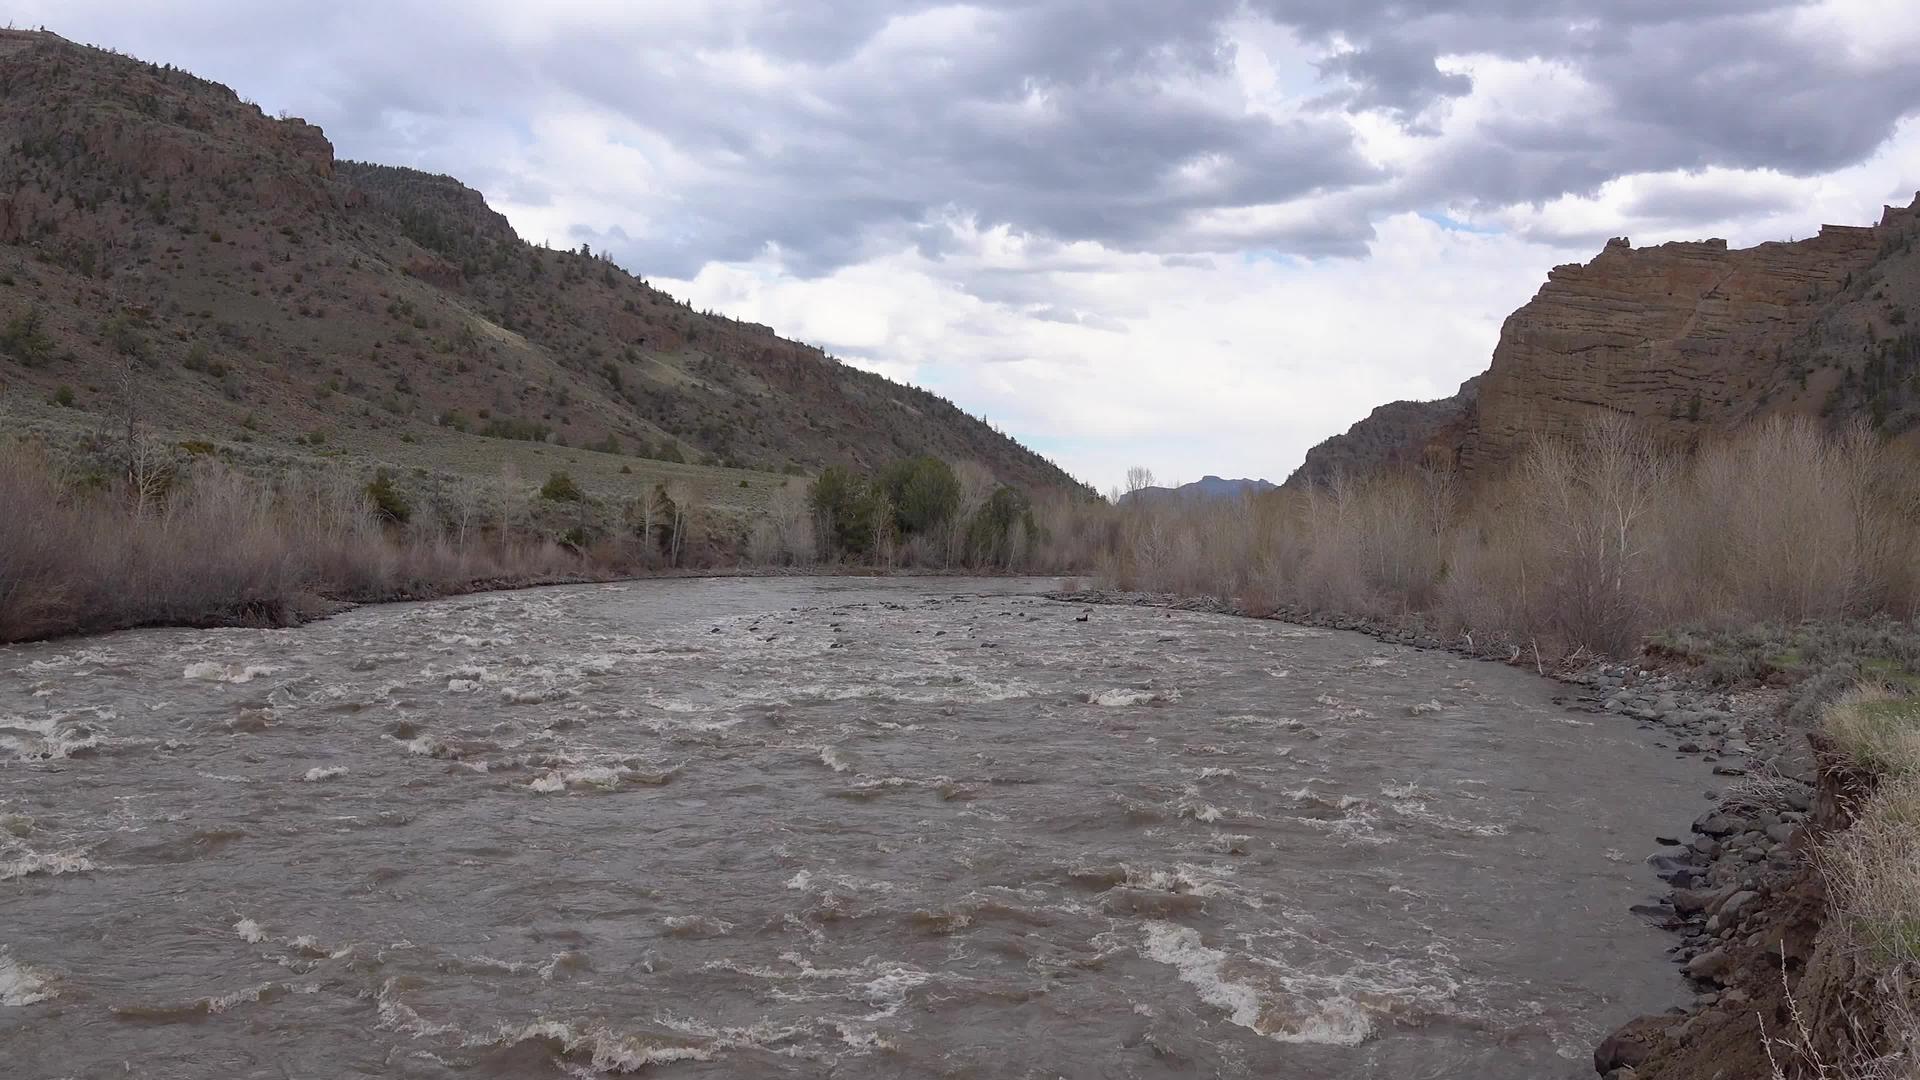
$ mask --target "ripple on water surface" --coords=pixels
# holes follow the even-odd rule
[[[540,590],[359,610],[300,630],[143,631],[0,651],[0,1053],[28,1075],[103,1075],[132,1060],[156,1077],[265,1073],[501,1077],[649,1072],[694,1076],[912,1075],[1581,1076],[1586,1043],[1620,1019],[1667,1005],[1678,993],[1658,935],[1625,912],[1657,883],[1619,855],[1694,807],[1703,777],[1621,729],[1575,725],[1537,679],[1341,634],[1190,613],[1051,605],[1023,582],[793,580],[659,583]]]

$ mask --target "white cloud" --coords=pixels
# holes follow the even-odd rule
[[[1228,256],[1173,267],[1152,256],[1085,252],[1068,268],[1034,270],[1017,294],[1044,296],[1055,310],[1038,315],[1023,302],[986,302],[967,289],[982,268],[1006,265],[1005,251],[1018,244],[995,232],[955,238],[967,245],[936,260],[907,249],[811,281],[783,273],[772,260],[750,265],[710,265],[692,280],[661,283],[694,302],[779,327],[933,388],[1035,443],[1098,487],[1119,482],[1128,464],[1147,463],[1163,478],[1196,479],[1204,473],[1284,477],[1312,444],[1391,399],[1443,397],[1484,367],[1504,315],[1532,294],[1545,267],[1580,255],[1506,236],[1475,235],[1405,213],[1383,221],[1369,258],[1318,263]],[[1062,313],[1080,313],[1092,326],[1063,320]]]
[[[1864,222],[1920,185],[1920,13],[1910,0],[1702,0],[1697,4],[1512,5],[1508,0],[1252,0],[1008,2],[735,0],[673,3],[355,0],[291,9],[221,0],[154,6],[114,0],[25,0],[15,19],[184,67],[325,125],[342,154],[447,172],[478,186],[528,240],[571,246],[586,238],[687,299],[828,347],[856,364],[930,386],[1105,488],[1137,461],[1171,480],[1210,472],[1283,477],[1307,448],[1393,398],[1442,396],[1485,366],[1504,315],[1531,296],[1553,264],[1589,258],[1613,234],[1644,244],[1717,235],[1739,244],[1810,234],[1822,222]]]

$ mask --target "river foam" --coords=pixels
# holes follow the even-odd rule
[[[1699,798],[1667,753],[1635,757],[1604,718],[1575,729],[1530,676],[1488,667],[1467,690],[1448,660],[1339,634],[1147,608],[1103,610],[1087,623],[1003,580],[970,584],[806,579],[567,588],[360,609],[293,630],[138,631],[89,644],[0,649],[0,884],[12,952],[0,951],[0,987],[28,1073],[110,1075],[128,1061],[244,1076],[268,1054],[297,1075],[332,1075],[347,1061],[436,1080],[590,1080],[623,1073],[872,1080],[940,1071],[977,1075],[1472,1076],[1526,1080],[1563,1073],[1573,1018],[1661,1006],[1670,975],[1653,931],[1622,913],[1644,890],[1644,868],[1607,858],[1669,802]]]

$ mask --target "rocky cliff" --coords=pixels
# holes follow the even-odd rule
[[[1384,468],[1411,466],[1433,461],[1452,464],[1466,432],[1484,375],[1467,381],[1450,397],[1432,401],[1398,401],[1376,407],[1369,416],[1353,425],[1348,431],[1325,440],[1308,451],[1305,462],[1285,481],[1288,487],[1328,485],[1337,476],[1357,476]]]
[[[596,254],[527,245],[480,194],[447,176],[338,160],[320,128],[295,118],[272,118],[219,83],[45,34],[0,30],[0,276],[0,405],[16,415],[104,428],[133,412],[145,426],[200,440],[340,449],[406,464],[421,460],[480,473],[499,469],[506,441],[771,471],[811,470],[835,463],[866,469],[921,452],[981,462],[1003,481],[1031,489],[1078,486],[1053,464],[940,397],[840,363],[817,348],[779,338],[770,329],[694,310]]]
[[[1507,318],[1488,370],[1476,379],[1477,391],[1436,403],[1394,403],[1312,451],[1293,482],[1321,481],[1336,468],[1368,468],[1440,457],[1455,460],[1468,475],[1498,472],[1536,439],[1574,434],[1593,418],[1608,413],[1627,413],[1664,443],[1685,447],[1767,415],[1786,411],[1868,421],[1893,436],[1920,427],[1920,254],[1915,253],[1917,199],[1913,207],[1887,208],[1878,224],[1862,227],[1829,225],[1809,239],[1731,250],[1722,239],[1633,248],[1627,239],[1613,239],[1590,263],[1556,267],[1533,300]]]

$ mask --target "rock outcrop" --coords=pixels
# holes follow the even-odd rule
[[[1465,382],[1453,396],[1432,401],[1400,401],[1381,405],[1345,433],[1328,438],[1308,451],[1305,461],[1285,482],[1288,487],[1325,485],[1339,475],[1358,476],[1385,468],[1417,465],[1430,460],[1452,465],[1465,438],[1483,375]]]
[[[1663,441],[1685,444],[1753,417],[1759,394],[1807,351],[1806,337],[1837,297],[1882,258],[1883,243],[1911,227],[1914,210],[1889,208],[1880,227],[1827,226],[1808,240],[1731,251],[1723,240],[1665,244],[1638,250],[1616,238],[1590,263],[1556,268],[1534,300],[1508,317],[1479,395],[1474,433],[1461,446],[1461,465],[1469,472],[1501,467],[1537,438],[1577,434],[1590,420],[1607,411],[1632,415]]]
[[[1717,238],[1636,249],[1624,238],[1613,239],[1591,262],[1555,267],[1535,298],[1506,319],[1488,371],[1474,380],[1478,391],[1431,403],[1395,402],[1313,450],[1292,483],[1323,481],[1335,469],[1373,468],[1436,459],[1457,463],[1470,478],[1498,473],[1537,439],[1575,435],[1599,415],[1626,414],[1662,443],[1686,448],[1767,415],[1784,412],[1823,416],[1835,422],[1860,418],[1895,436],[1920,428],[1920,253],[1916,250],[1920,197],[1911,207],[1887,208],[1878,224],[1862,227],[1827,225],[1813,238],[1733,250]]]

